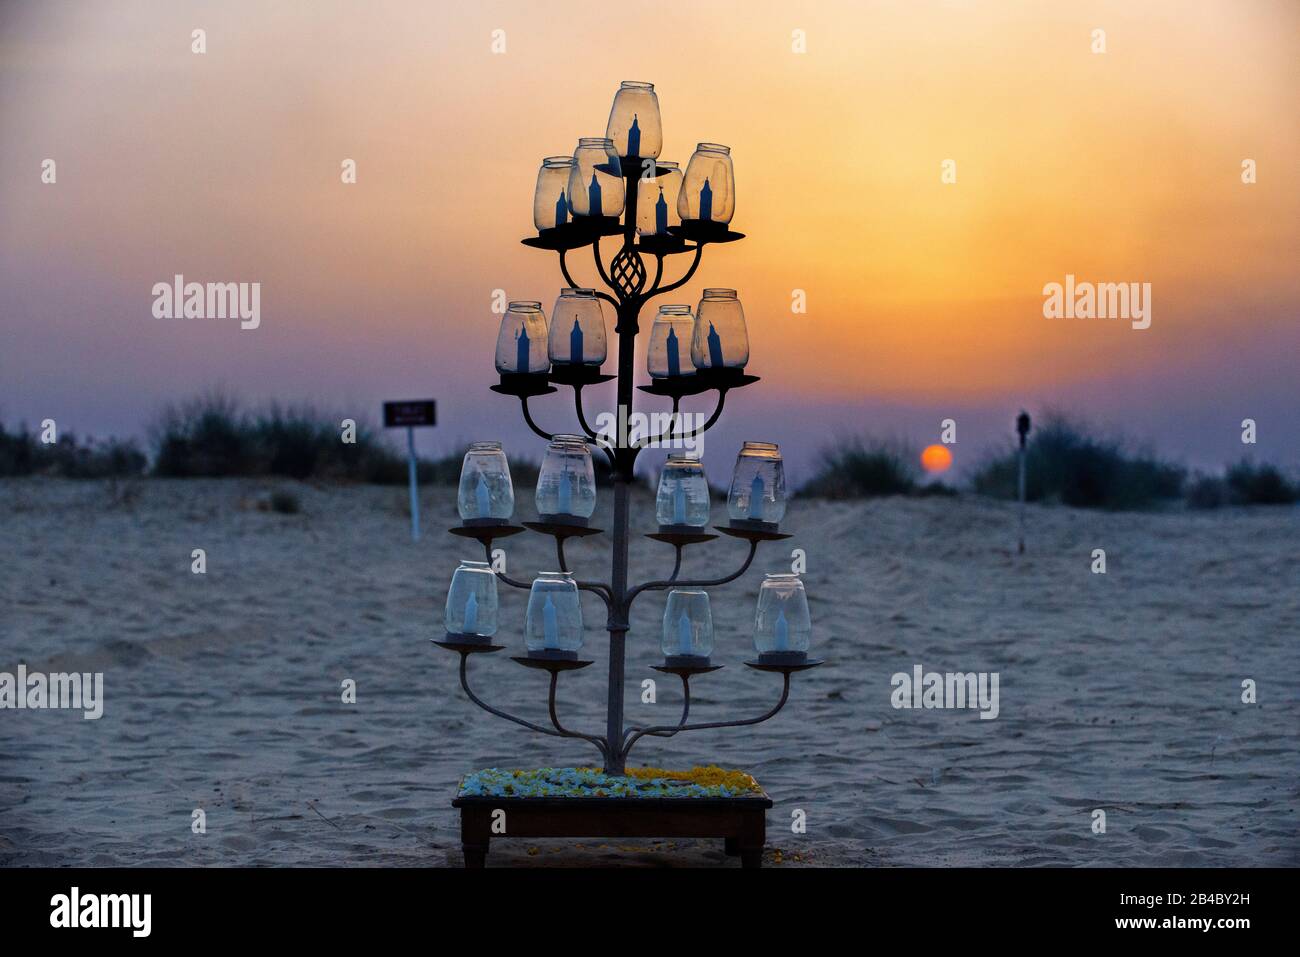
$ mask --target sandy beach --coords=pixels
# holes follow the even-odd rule
[[[789,569],[791,548],[805,549],[815,651],[829,662],[795,681],[791,704],[767,725],[642,741],[630,763],[677,768],[712,763],[751,771],[773,799],[765,865],[1292,865],[1300,863],[1300,653],[1300,511],[1288,507],[1122,515],[1030,507],[1028,555],[1016,556],[1013,506],[966,496],[841,503],[794,501],[786,523],[794,539],[766,546],[742,580],[713,592],[718,672],[699,679],[692,716],[702,721],[758,714],[776,700],[780,679],[743,668],[762,573]],[[124,502],[103,482],[2,480],[0,492],[0,670],[104,672],[104,716],[94,721],[68,710],[0,711],[0,865],[459,865],[458,822],[449,803],[462,773],[476,768],[596,764],[592,747],[535,735],[478,711],[457,686],[456,657],[430,645],[456,558],[482,556],[442,530],[456,521],[453,489],[425,490],[423,541],[409,542],[404,489],[244,480],[138,481]],[[711,842],[495,842],[488,864],[737,864]],[[930,670],[999,673],[999,717],[982,721],[974,710],[902,710],[891,707],[891,674]],[[674,721],[681,701],[673,679],[659,681],[657,705],[640,703],[640,681],[656,676],[662,594],[639,599],[628,644],[629,720]],[[598,664],[561,681],[561,714],[572,728],[599,727],[605,690],[603,608],[584,595],[588,651]],[[472,685],[486,700],[544,721],[545,678],[496,654],[472,661]],[[553,541],[530,533],[504,542],[514,576],[553,568]],[[743,543],[724,540],[688,552],[687,575],[726,574],[743,556]],[[633,579],[660,577],[671,568],[671,548],[640,537],[633,542]],[[599,537],[570,544],[570,563],[585,577],[601,576],[609,546]],[[526,594],[502,588],[502,642],[519,647]],[[286,516],[257,508],[278,487],[299,495],[302,513]],[[633,522],[652,519],[649,493],[638,492]],[[1242,704],[1242,680],[1258,682],[1258,704]],[[193,548],[206,549],[207,574],[191,573]],[[1107,574],[1091,573],[1093,548],[1106,549]],[[356,680],[356,704],[341,703],[341,681]],[[790,833],[794,811],[807,812],[807,834]],[[191,832],[193,810],[205,811],[207,834]],[[1106,811],[1106,833],[1092,833],[1094,810]]]

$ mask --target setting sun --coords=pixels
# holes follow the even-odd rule
[[[946,446],[937,444],[928,446],[921,452],[921,463],[926,472],[937,473],[947,470],[952,464],[952,456],[950,451]]]

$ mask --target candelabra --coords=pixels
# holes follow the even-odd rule
[[[658,160],[662,139],[657,98],[651,84],[625,82],[615,98],[605,137],[582,138],[573,156],[547,157],[539,172],[533,210],[537,234],[523,240],[526,246],[556,252],[567,288],[553,311],[549,331],[539,302],[511,302],[498,338],[496,392],[518,398],[528,428],[549,443],[538,486],[539,520],[513,525],[513,485],[499,444],[477,442],[466,456],[460,494],[462,523],[449,532],[481,543],[487,562],[463,562],[449,593],[445,638],[435,643],[460,655],[459,680],[470,700],[490,713],[539,733],[587,741],[600,751],[605,773],[623,775],[629,750],[645,736],[667,738],[682,732],[759,724],[777,714],[789,699],[791,675],[823,663],[808,656],[808,611],[802,583],[793,575],[768,575],[761,590],[755,627],[756,657],[745,665],[783,676],[779,701],[762,715],[734,720],[690,723],[690,679],[720,669],[710,661],[711,625],[706,589],[732,582],[750,568],[760,543],[791,537],[779,530],[786,497],[780,457],[775,445],[747,442],[737,462],[729,503],[730,522],[714,530],[747,543],[747,552],[737,571],[714,579],[682,579],[683,550],[719,537],[705,530],[710,492],[698,462],[683,456],[671,458],[660,480],[659,530],[648,537],[674,548],[673,571],[664,579],[629,584],[629,488],[641,448],[686,443],[718,422],[729,392],[759,381],[744,370],[750,352],[740,303],[733,290],[707,289],[694,317],[688,306],[662,306],[649,342],[650,383],[638,389],[671,401],[669,424],[660,434],[631,437],[635,349],[641,311],[651,300],[684,286],[696,274],[706,246],[744,238],[729,228],[735,205],[734,171],[728,147],[701,142],[683,173],[676,164]],[[549,728],[488,704],[471,689],[467,675],[471,655],[502,650],[495,642],[497,582],[530,591],[525,653],[512,660],[549,673]],[[625,726],[624,713],[625,649],[633,603],[645,593],[672,589],[664,624],[664,662],[655,669],[681,679],[683,697],[681,718],[674,724]],[[582,632],[579,590],[597,596],[608,614],[608,691],[605,734],[589,734],[565,728],[556,712],[558,676],[594,663],[578,656]],[[591,450],[606,457],[614,490],[609,581],[573,579],[565,555],[565,541],[603,533],[589,524],[595,497]],[[554,537],[559,571],[524,582],[492,567],[492,542],[527,530]],[[580,435],[557,436],[537,426],[529,402],[557,391],[556,386],[571,387]],[[584,411],[583,388],[616,379],[615,432],[592,430]],[[589,247],[605,291],[583,289],[570,274],[569,256]],[[702,425],[686,429],[680,410],[682,398],[716,392],[714,408]],[[616,315],[617,375],[601,374],[607,350],[601,302],[611,305]],[[666,282],[665,267],[676,256],[689,261],[678,279]],[[622,239],[607,266],[600,245],[610,236]]]

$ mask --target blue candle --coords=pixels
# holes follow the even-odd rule
[[[516,364],[518,373],[528,373],[530,365],[529,359],[530,343],[526,328],[522,327],[516,339],[517,345],[517,355]]]
[[[627,155],[630,157],[639,157],[640,143],[640,132],[637,115],[635,112],[633,122],[628,132],[628,148]]]
[[[686,524],[686,497],[683,479],[679,478],[676,481],[673,496],[673,509],[674,523],[680,525]]]
[[[464,619],[462,631],[465,634],[475,634],[477,630],[477,621],[478,607],[475,593],[471,592],[467,600],[464,613]]]
[[[477,512],[477,518],[486,518],[490,517],[490,497],[488,488],[482,470],[478,471],[478,479],[475,492]]]
[[[691,623],[687,615],[684,611],[679,619],[678,624],[679,653],[682,655],[692,655],[692,632]]]
[[[710,220],[712,209],[712,190],[707,177],[699,193],[699,218],[702,220]]]
[[[722,368],[724,364],[723,354],[721,345],[720,338],[713,324],[711,322],[707,339],[708,348],[710,359],[710,365],[714,368]]]
[[[543,612],[544,647],[548,649],[559,649],[557,612],[550,595],[547,594]]]
[[[567,469],[561,473],[558,489],[558,512],[562,514],[571,514],[571,502],[572,490],[570,476]]]
[[[566,223],[568,215],[568,206],[565,191],[561,190],[556,204],[555,213],[555,225],[558,226]]]
[[[583,334],[579,324],[579,319],[575,316],[573,327],[570,336],[570,362],[576,365],[583,363]]]
[[[774,634],[775,650],[784,652],[789,650],[789,644],[788,625],[783,608],[778,611],[778,616],[774,624]]]
[[[595,216],[599,216],[603,215],[602,193],[597,174],[593,171],[591,181],[589,187],[589,215]]]
[[[666,348],[668,375],[673,376],[680,375],[680,362],[678,348],[678,339],[674,329],[670,326],[668,335],[666,341]]]
[[[764,484],[761,475],[756,474],[751,483],[751,490],[749,508],[749,519],[762,521],[763,507]]]
[[[663,188],[659,187],[659,196],[655,205],[655,230],[656,234],[666,234],[668,230],[668,207],[663,194]]]

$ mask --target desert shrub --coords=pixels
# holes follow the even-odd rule
[[[1061,417],[1053,417],[1030,433],[1026,456],[1026,498],[1030,501],[1056,502],[1075,507],[1121,510],[1145,508],[1181,495],[1186,471],[1180,466],[1159,459],[1150,452],[1132,449],[1124,439],[1095,436],[1085,427]],[[1018,452],[1013,448],[990,455],[973,475],[972,486],[978,493],[1000,498],[1017,498]]]
[[[0,476],[20,476],[37,474],[68,478],[87,479],[128,477],[143,474],[147,463],[146,457],[134,441],[111,438],[106,440],[80,439],[72,432],[65,432],[52,444],[42,443],[37,435],[21,425],[12,433],[0,424]]]
[[[1186,495],[1188,507],[1195,509],[1212,509],[1221,507],[1229,503],[1229,493],[1227,484],[1222,477],[1201,475],[1195,478],[1188,486]]]
[[[1226,470],[1224,481],[1232,504],[1291,504],[1300,499],[1300,487],[1285,476],[1277,467],[1267,464],[1257,465],[1244,459]]]
[[[166,477],[222,477],[254,474],[255,463],[252,444],[252,430],[236,399],[220,393],[209,393],[203,396],[165,407],[150,426],[149,435],[154,453],[154,474]]]
[[[814,476],[799,489],[799,495],[832,499],[851,499],[906,494],[915,490],[918,471],[917,456],[905,443],[860,437],[840,442],[821,451]]]

